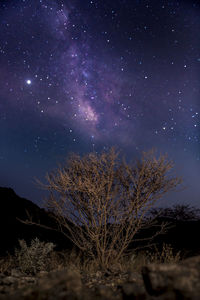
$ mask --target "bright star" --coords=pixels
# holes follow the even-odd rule
[[[26,83],[29,85],[31,85],[32,81],[29,79],[25,81],[27,82]]]

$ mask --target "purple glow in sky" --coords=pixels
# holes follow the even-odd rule
[[[33,184],[33,177],[43,178],[46,172],[56,167],[58,161],[62,162],[65,156],[70,152],[86,153],[92,151],[99,151],[116,145],[129,160],[135,158],[143,151],[154,147],[163,152],[167,152],[175,162],[177,174],[184,176],[186,190],[169,197],[172,201],[199,204],[200,129],[200,86],[199,82],[200,62],[200,6],[196,0],[173,1],[157,1],[107,0],[103,1],[75,0],[66,1],[46,0],[2,0],[0,4],[0,158],[1,167],[0,185],[13,186],[19,193],[37,202],[41,195]]]

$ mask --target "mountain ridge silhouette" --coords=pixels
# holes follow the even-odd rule
[[[37,236],[41,241],[52,242],[57,246],[57,249],[68,248],[72,248],[72,242],[65,237],[65,239],[63,238],[63,234],[57,231],[57,225],[55,221],[51,216],[45,209],[40,207],[31,201],[21,197],[16,194],[12,188],[4,187],[0,187],[0,240],[1,244],[0,251],[1,256],[7,252],[13,252],[18,245],[18,240],[23,239],[29,242]],[[34,223],[43,225],[47,228],[45,228],[39,225],[30,225],[23,223],[30,218]]]

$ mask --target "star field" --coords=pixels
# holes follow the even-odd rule
[[[200,152],[200,87],[199,83],[200,65],[200,4],[194,0],[187,1],[107,0],[71,0],[67,1],[45,0],[2,0],[0,4],[0,161],[0,186],[12,186],[17,192],[34,201],[40,203],[43,194],[33,184],[33,177],[43,179],[46,172],[56,167],[57,162],[62,162],[68,152],[78,152],[82,154],[93,151],[98,152],[111,146],[117,146],[128,159],[133,159],[143,151],[154,147],[163,152],[167,152],[175,163],[175,170],[178,175],[183,176],[185,187],[184,191],[172,193],[165,201],[190,203],[199,206]]]

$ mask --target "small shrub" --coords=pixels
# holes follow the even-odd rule
[[[0,273],[4,273],[9,274],[12,269],[13,268],[15,267],[15,263],[13,258],[14,257],[9,254],[8,253],[6,257],[1,257],[0,260]]]
[[[128,255],[123,257],[120,261],[121,271],[125,272],[129,271],[134,272],[141,272],[142,268],[146,265],[150,263],[162,264],[163,263],[175,263],[179,262],[182,258],[182,253],[179,251],[175,251],[170,244],[163,244],[163,245],[160,251],[157,247],[156,247],[150,251],[150,250],[135,252],[134,251]]]
[[[74,249],[60,253],[59,253],[61,256],[61,268],[64,268],[77,270],[82,273],[88,273],[95,272],[99,269],[98,260],[96,259],[92,259],[86,255],[85,255],[79,251],[75,250],[75,247]],[[57,267],[58,265],[55,261],[55,265],[57,264]]]
[[[48,271],[49,266],[48,262],[50,262],[49,259],[55,245],[52,243],[48,243],[42,242],[37,238],[35,238],[35,239],[31,241],[31,245],[29,247],[27,244],[24,240],[19,240],[19,243],[21,248],[15,250],[15,257],[17,265],[21,272],[28,274],[35,274],[41,271]]]
[[[167,244],[164,243],[162,248],[160,252],[155,246],[155,251],[151,252],[147,251],[146,253],[147,257],[147,261],[157,263],[175,263],[179,261],[180,261],[181,257],[181,253],[180,251],[176,252],[173,249],[171,245]]]

